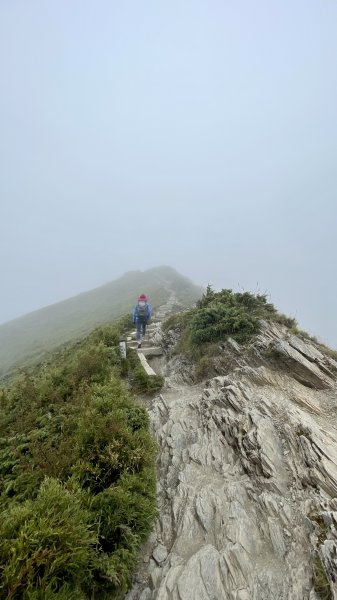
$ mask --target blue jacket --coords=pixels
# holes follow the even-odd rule
[[[138,303],[137,303],[134,308],[133,313],[133,322],[137,322],[138,320]],[[148,315],[146,319],[146,321],[150,318],[152,310],[150,305],[146,302],[146,304]]]

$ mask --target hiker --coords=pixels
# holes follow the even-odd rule
[[[138,298],[137,304],[135,305],[133,313],[133,322],[136,326],[136,338],[139,349],[141,346],[142,336],[145,336],[147,324],[149,319],[151,315],[151,308],[148,302],[148,298],[145,294],[141,294]]]

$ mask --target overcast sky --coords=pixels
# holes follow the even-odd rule
[[[337,348],[336,292],[337,158],[337,6],[335,0],[157,0],[142,2],[135,0],[1,0],[0,7],[0,131],[1,272],[0,323],[114,279],[127,271],[168,263],[199,284],[267,292],[280,310],[296,317],[302,326]]]

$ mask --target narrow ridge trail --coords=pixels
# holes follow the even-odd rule
[[[198,385],[191,384],[191,367],[166,350],[160,322],[169,312],[166,305],[149,332],[149,344],[162,349],[165,355],[148,359],[165,376],[166,384],[161,394],[147,401],[152,433],[158,444],[157,475],[159,516],[152,534],[144,546],[140,566],[133,586],[125,599],[132,600],[319,600],[312,581],[318,547],[331,581],[337,574],[337,506],[336,379],[330,374],[334,365],[316,352],[309,343],[295,351],[293,347],[301,341],[290,340],[285,327],[265,324],[248,357],[231,339],[223,345],[230,364],[236,365],[225,374]],[[276,343],[284,349],[287,370],[279,370],[255,358],[272,343]],[[330,598],[337,599],[337,589],[332,585]]]

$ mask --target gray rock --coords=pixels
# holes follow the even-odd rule
[[[144,589],[139,599],[140,600],[152,600],[152,591],[148,587]]]
[[[160,565],[166,560],[168,553],[166,547],[161,544],[158,544],[154,550],[152,554],[153,557],[157,564]]]
[[[207,382],[206,387],[191,384],[191,365],[170,354],[172,345],[167,352],[168,380],[171,387],[153,402],[149,410],[152,431],[159,448],[157,461],[159,517],[152,540],[162,541],[145,556],[152,556],[145,568],[152,589],[143,590],[150,596],[135,596],[144,600],[314,600],[317,596],[312,587],[313,564],[318,545],[325,569],[331,582],[337,579],[337,410],[331,387],[336,386],[335,376],[329,370],[329,361],[316,346],[289,334],[284,326],[264,322],[258,339],[247,349],[227,342],[221,355],[232,353],[234,367]]]
[[[317,363],[310,360],[300,352],[292,345],[284,340],[278,340],[273,347],[280,361],[282,361],[288,370],[299,382],[316,389],[325,389],[333,386],[333,377],[331,372],[327,374],[325,369],[322,369],[322,364],[318,365]]]

